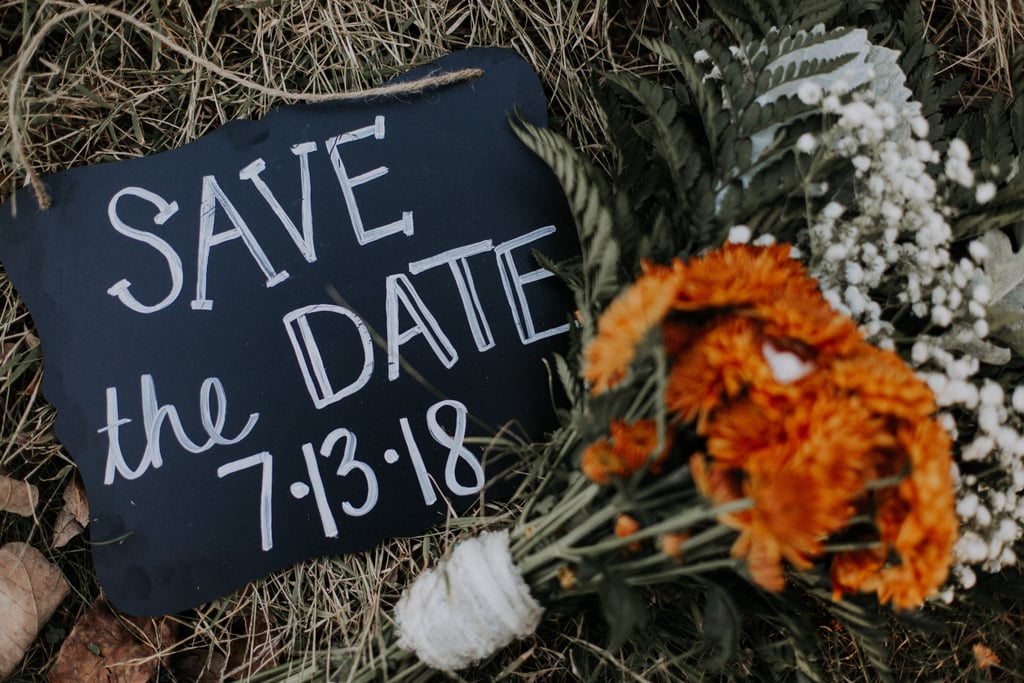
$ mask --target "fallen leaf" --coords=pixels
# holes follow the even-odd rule
[[[53,548],[61,548],[77,535],[83,532],[89,521],[89,508],[84,489],[78,478],[74,476],[65,488],[63,495],[63,506],[59,513],[55,524],[52,544]]]
[[[173,670],[176,678],[197,683],[220,683],[224,680],[224,673],[227,667],[227,657],[222,653],[216,650],[212,646],[206,649],[197,648],[188,650],[177,655],[173,664]]]
[[[38,632],[69,592],[70,588],[59,569],[45,558],[40,551],[24,543],[12,542],[0,547],[0,639],[0,679],[4,678],[13,671],[37,636]]]
[[[259,614],[244,622],[243,629],[244,635],[231,641],[225,675],[228,680],[247,680],[254,675],[276,665],[280,657],[280,649],[276,645],[268,621]]]
[[[985,645],[981,643],[976,643],[972,648],[978,667],[983,670],[991,666],[998,666],[1001,662],[1000,658],[989,648]]]
[[[38,498],[38,489],[33,485],[23,481],[0,475],[0,511],[10,512],[25,517],[31,517],[34,513]]]
[[[256,674],[276,666],[280,659],[280,648],[272,634],[267,620],[258,614],[249,619],[238,619],[231,622],[227,641],[218,639],[217,647],[195,648],[179,654],[173,667],[174,672],[178,677],[197,683],[219,683],[223,681],[237,681],[248,680]],[[226,644],[227,656],[221,651]]]
[[[177,626],[168,618],[154,619],[116,614],[108,603],[101,598],[78,621],[61,647],[56,660],[48,673],[49,683],[149,683],[156,675],[167,654],[166,649],[174,640]]]

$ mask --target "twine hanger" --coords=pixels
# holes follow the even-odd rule
[[[470,68],[430,75],[419,79],[388,84],[367,89],[328,94],[296,93],[267,86],[237,74],[179,45],[146,23],[118,9],[93,4],[78,6],[59,13],[46,22],[33,34],[19,54],[16,67],[9,86],[9,100],[8,119],[12,142],[18,162],[22,165],[41,209],[46,210],[53,204],[44,184],[29,160],[18,114],[21,87],[30,62],[48,33],[65,20],[84,14],[95,16],[112,16],[151,36],[165,47],[213,73],[242,86],[265,95],[301,102],[347,101],[377,96],[386,96],[417,93],[477,78],[484,74],[481,68]]]

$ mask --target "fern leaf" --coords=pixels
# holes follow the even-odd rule
[[[614,220],[610,206],[610,187],[594,166],[572,147],[567,139],[547,129],[536,127],[520,120],[513,127],[518,137],[551,168],[563,188],[576,221],[583,255],[582,279],[583,283],[581,312],[585,324],[591,322],[589,316],[598,310],[601,302],[610,298],[617,291],[618,281],[619,249],[612,233]]]
[[[677,201],[686,201],[690,187],[699,170],[699,165],[687,163],[692,156],[695,145],[685,126],[677,119],[678,104],[676,99],[666,92],[662,86],[642,78],[630,75],[607,74],[606,78],[612,83],[629,94],[640,104],[650,121],[655,132],[653,143],[653,150],[664,159],[674,187]]]

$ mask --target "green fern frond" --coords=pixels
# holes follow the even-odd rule
[[[664,161],[671,178],[677,201],[686,202],[694,184],[702,169],[699,155],[696,151],[696,145],[686,126],[682,123],[679,114],[679,103],[671,91],[656,83],[633,75],[617,74],[607,74],[608,81],[630,95],[642,108],[651,124],[653,135],[649,141],[655,151]]]
[[[562,186],[576,221],[583,258],[581,273],[583,287],[577,291],[577,301],[585,328],[590,329],[593,315],[600,309],[601,305],[617,292],[619,285],[619,247],[613,235],[614,218],[611,209],[611,189],[595,167],[576,150],[567,139],[545,128],[540,128],[519,120],[512,127],[520,140],[549,166]]]

